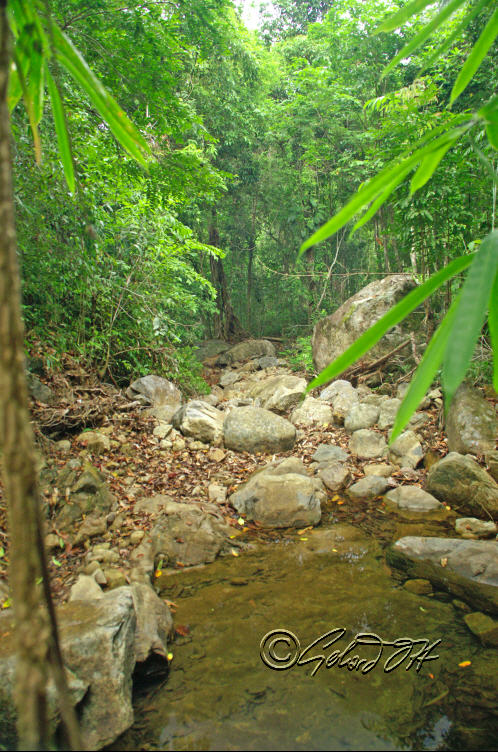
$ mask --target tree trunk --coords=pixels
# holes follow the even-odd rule
[[[230,296],[221,258],[211,255],[210,262],[212,282],[216,289],[218,294],[217,300],[218,306],[218,313],[215,317],[215,336],[219,337],[227,341],[236,341],[244,338],[246,334],[232,308],[231,303]],[[216,214],[213,210],[212,222],[209,228],[209,244],[218,248],[220,247],[219,235],[216,223]]]
[[[12,191],[10,147],[10,125],[7,104],[9,57],[9,31],[6,16],[6,0],[0,0],[0,302],[0,438],[3,450],[2,467],[8,510],[10,546],[10,581],[16,626],[17,665],[15,688],[15,699],[17,708],[19,748],[29,750],[48,749],[50,744],[47,717],[46,687],[50,668],[58,690],[65,689],[65,697],[61,698],[63,717],[68,714],[68,695],[60,657],[53,605],[51,601],[43,541],[43,528],[37,476],[34,439],[30,421],[24,351],[24,330],[21,315],[20,280],[17,257]],[[82,748],[73,713],[68,743],[72,749]]]

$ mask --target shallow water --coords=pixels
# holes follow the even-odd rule
[[[340,524],[306,533],[304,541],[268,545],[218,560],[211,565],[160,577],[161,595],[178,604],[174,622],[190,631],[172,644],[173,659],[169,680],[150,694],[136,698],[136,725],[112,747],[116,749],[332,750],[453,749],[494,749],[492,709],[496,704],[496,651],[482,648],[451,603],[406,592],[392,577],[377,543],[352,526]],[[282,668],[286,655],[292,666],[285,670],[271,670],[260,657],[260,642],[269,631],[284,629],[293,633],[299,642],[285,635],[274,646],[274,660]],[[440,643],[425,656],[440,656],[433,660],[414,660],[424,643],[406,647],[401,664],[393,670],[395,646],[383,644],[404,637]],[[359,633],[373,633],[376,645],[349,645]],[[302,655],[304,649],[323,634],[335,629],[346,630],[342,638],[337,631]],[[329,667],[317,659],[304,664],[306,657],[329,656]],[[472,662],[466,669],[457,665],[466,659]],[[269,639],[264,654],[270,662]]]

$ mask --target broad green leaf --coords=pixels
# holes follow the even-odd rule
[[[391,31],[401,26],[410,18],[421,11],[433,2],[433,0],[413,0],[387,18],[378,28],[375,33]],[[461,5],[465,1],[461,0]]]
[[[75,186],[74,168],[70,144],[69,134],[68,134],[64,109],[56,83],[52,77],[45,62],[47,84],[52,106],[52,111],[58,142],[61,159],[67,184],[70,191],[74,194]]]
[[[394,68],[399,61],[408,57],[428,39],[438,27],[442,25],[466,0],[451,0],[433,19],[422,28],[420,32],[401,49],[383,70],[381,77],[382,78],[390,71]]]
[[[95,76],[79,52],[68,38],[54,24],[53,31],[56,54],[61,63],[82,87],[119,142],[140,164],[146,168],[147,163],[143,153],[151,153],[148,144],[123,111]]]
[[[483,152],[479,147],[470,135],[469,138],[472,148],[476,154],[483,165],[489,176],[492,181],[498,185],[498,173],[495,169],[493,164],[487,156]]]
[[[494,149],[498,151],[498,119],[497,122],[489,122],[486,126],[486,134],[489,142]]]
[[[490,297],[489,304],[488,322],[493,353],[494,368],[493,379],[494,390],[498,393],[498,272],[495,276],[494,282]]]
[[[12,112],[22,97],[22,89],[19,77],[15,63],[12,60],[9,75],[8,102],[9,112],[12,113]]]
[[[16,48],[13,52],[13,57],[18,73],[19,82],[21,86],[24,101],[33,137],[35,156],[37,164],[40,164],[41,160],[41,143],[35,115],[35,106],[24,75],[23,64]]]
[[[33,105],[33,114],[36,125],[39,125],[43,113],[44,91],[45,88],[43,58],[41,51],[36,48],[40,45],[33,44],[31,55],[30,76],[29,74],[28,88]]]
[[[453,329],[459,334],[448,343],[444,360],[442,374],[442,383],[445,391],[446,407],[449,406],[456,390],[463,380],[467,371],[474,352],[475,345],[482,328],[494,280],[498,269],[498,231],[493,231],[483,240],[470,268],[461,291],[460,300]]]
[[[481,64],[491,46],[498,35],[498,7],[494,12],[486,25],[464,64],[454,84],[450,99],[450,106],[464,90]]]
[[[437,47],[433,52],[424,58],[421,72],[423,72],[433,65],[437,61],[443,58],[444,54],[446,53],[453,43],[461,34],[474,18],[476,16],[489,4],[489,0],[480,0],[473,8],[466,12],[462,20],[455,28],[451,34],[446,38],[442,44]]]
[[[394,441],[404,429],[425,395],[440,367],[443,360],[447,342],[451,332],[459,298],[456,298],[431,339],[411,381],[409,388],[397,413],[390,438],[389,443]]]
[[[410,188],[411,195],[414,193],[426,184],[431,177],[448,150],[452,147],[456,139],[455,139],[450,142],[439,149],[428,155],[423,159],[411,181]]]
[[[351,235],[368,221],[370,220],[389,197],[395,189],[406,177],[412,169],[411,165],[408,169],[400,173],[395,179],[395,180],[389,183],[384,191],[376,198],[367,211],[354,226]]]
[[[388,330],[395,326],[414,310],[437,289],[449,279],[462,271],[471,264],[475,254],[459,257],[433,275],[425,282],[409,293],[354,342],[346,351],[328,366],[314,379],[310,383],[307,388],[307,392],[331,380],[341,373],[375,345]]]
[[[469,128],[471,124],[467,125],[444,132],[440,136],[421,148],[410,154],[406,157],[402,155],[395,161],[386,166],[378,175],[365,184],[337,214],[303,243],[298,254],[298,259],[309,247],[325,240],[344,226],[357,212],[376,198],[387,189],[389,185],[395,186],[397,177],[402,173],[406,174],[427,155],[430,154],[449,142],[453,142]],[[444,131],[446,126],[441,126],[421,139],[422,144],[431,139],[436,132]],[[467,115],[463,115],[457,122],[467,119]]]

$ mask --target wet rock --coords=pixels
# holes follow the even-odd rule
[[[497,532],[497,526],[492,520],[484,521],[471,517],[467,517],[465,518],[460,518],[455,521],[455,530],[463,538],[469,539],[490,538],[495,536]]]
[[[396,303],[417,285],[411,275],[393,275],[371,283],[349,299],[331,315],[319,321],[314,328],[312,343],[313,349],[313,358],[317,369],[321,370],[342,353],[362,334],[379,319]],[[385,335],[369,354],[374,358],[382,356],[407,339],[407,334],[398,326]],[[412,315],[403,323],[404,327],[412,327],[415,331],[417,315]],[[409,358],[408,347],[405,354]]]
[[[179,429],[183,435],[208,443],[212,443],[216,441],[221,437],[224,417],[223,413],[207,403],[200,400],[192,400],[178,410],[173,417],[172,422],[175,428]]]
[[[229,365],[233,363],[263,356],[275,356],[275,349],[272,343],[267,340],[246,340],[235,345],[218,357],[216,363],[218,365]]]
[[[351,432],[371,427],[376,423],[379,417],[379,409],[377,406],[370,404],[360,403],[355,405],[354,404],[344,421],[344,425],[345,429]]]
[[[400,486],[386,493],[384,500],[387,506],[401,512],[416,515],[432,515],[436,513],[446,516],[446,511],[444,505],[433,496],[417,486]]]
[[[126,392],[127,397],[133,400],[140,396],[144,399],[146,403],[156,407],[170,407],[174,413],[178,409],[182,402],[182,395],[178,388],[171,382],[161,377],[154,375],[147,375],[131,383]],[[169,421],[169,418],[164,417],[163,420]]]
[[[371,475],[375,475],[381,477],[388,477],[397,469],[396,466],[386,463],[371,463],[364,466],[363,471],[366,476]]]
[[[89,600],[99,599],[105,597],[101,589],[97,583],[94,577],[83,574],[78,576],[76,581],[71,588],[69,597],[69,601],[82,600],[86,601]]]
[[[418,537],[410,536],[402,538],[389,548],[387,554],[388,562],[392,565],[408,572],[410,576],[428,579],[436,587],[451,593],[481,610],[498,613],[498,568],[497,545],[495,541],[471,541],[431,537]]]
[[[396,398],[388,398],[387,400],[383,401],[380,407],[380,413],[378,423],[378,427],[383,430],[393,426],[399,408],[401,404],[401,400]]]
[[[343,462],[348,460],[349,455],[345,450],[338,446],[332,445],[320,444],[311,458],[316,462],[321,463],[326,463],[330,461],[338,461]]]
[[[351,474],[348,468],[342,463],[338,461],[332,461],[319,471],[318,476],[329,490],[334,492],[344,489],[351,479]]]
[[[162,506],[161,512],[151,532],[131,554],[129,559],[132,563],[142,567],[150,575],[153,571],[155,562],[162,559],[163,567],[173,567],[179,562],[186,567],[214,561],[218,554],[227,548],[232,530],[219,516],[219,509],[214,505],[205,504],[201,510],[196,504],[185,504],[167,500]]]
[[[229,501],[239,514],[245,514],[250,519],[265,527],[300,527],[319,524],[321,516],[321,509],[320,502],[326,498],[321,481],[293,473],[278,475],[266,472],[259,472],[250,478],[248,482],[230,497]]]
[[[402,433],[389,447],[389,457],[390,461],[399,466],[415,469],[419,463],[423,460],[423,453],[422,446],[416,433],[410,430]]]
[[[470,516],[482,516],[484,512],[487,516],[495,517],[498,513],[498,485],[488,473],[484,470],[470,457],[453,452],[432,466],[428,474],[426,486],[427,490],[440,500],[453,508]]]
[[[136,618],[136,623],[134,647],[135,657],[135,677],[148,678],[168,673],[169,668],[167,656],[168,652],[168,641],[173,632],[173,621],[169,607],[158,597],[151,587],[143,584],[133,583],[130,587]]]
[[[371,500],[383,494],[389,486],[389,482],[384,478],[376,476],[368,476],[363,478],[348,488],[347,493],[350,498],[354,501],[362,500],[367,501]]]
[[[464,383],[457,391],[450,406],[445,426],[448,439],[448,446],[451,452],[457,452],[463,454],[470,453],[476,455],[484,454],[495,449],[495,444],[498,433],[498,419],[493,405],[483,398],[478,390]]]
[[[307,385],[305,379],[289,374],[280,374],[263,380],[252,386],[248,391],[248,396],[255,399],[255,405],[259,407],[279,413],[283,413],[298,405],[301,400]]]
[[[77,438],[77,442],[87,448],[90,453],[99,454],[109,450],[111,446],[109,437],[101,433],[94,431],[83,431]]]
[[[427,595],[432,593],[433,589],[430,581],[425,579],[416,578],[404,581],[403,587],[410,592],[419,595]]]
[[[28,373],[27,376],[28,389],[31,397],[37,401],[46,404],[51,404],[55,401],[55,396],[53,391],[39,379],[36,375]]]
[[[484,646],[498,647],[498,621],[487,615],[480,612],[473,612],[465,615],[464,620],[467,626],[474,635],[476,635]]]
[[[331,407],[323,402],[308,396],[301,405],[292,412],[290,419],[293,424],[312,425],[316,424],[327,425],[332,424],[333,414]]]
[[[262,452],[274,453],[292,449],[296,439],[296,429],[289,421],[265,409],[252,407],[243,407],[232,410],[225,419],[223,426],[224,446],[235,451]]]
[[[383,435],[374,431],[367,429],[361,429],[353,433],[349,444],[349,448],[352,454],[363,459],[369,459],[383,456],[387,450],[387,445]]]

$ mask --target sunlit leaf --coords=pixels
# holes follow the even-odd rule
[[[471,665],[471,661],[470,660],[466,660],[461,662],[457,665],[460,667],[467,667]]]
[[[447,152],[455,142],[456,138],[447,144],[427,156],[423,159],[411,181],[410,188],[410,193],[414,193],[426,184]]]
[[[462,271],[471,264],[475,254],[459,257],[433,275],[425,282],[409,293],[365,332],[340,356],[328,366],[314,379],[310,383],[307,388],[307,392],[333,379],[344,371],[348,367],[374,346],[388,330],[395,326],[414,310],[428,297],[446,281]]]
[[[466,60],[455,82],[451,93],[450,106],[464,90],[481,64],[484,58],[498,35],[498,8],[496,8]]]
[[[46,73],[47,83],[52,106],[52,111],[58,142],[61,159],[67,184],[70,191],[74,193],[75,187],[75,183],[74,170],[70,142],[66,122],[64,110],[57,86],[50,73],[47,66]]]
[[[446,37],[443,43],[437,46],[435,50],[424,58],[421,73],[429,68],[447,52],[454,42],[461,34],[474,18],[489,4],[489,0],[480,0],[480,2],[476,3],[470,10],[466,11],[464,16],[454,29],[453,32]]]
[[[498,392],[498,272],[495,276],[494,282],[489,301],[489,307],[488,322],[493,352],[493,361],[494,365],[493,374],[493,383],[495,391]]]
[[[433,2],[433,0],[412,0],[389,17],[380,25],[375,33],[391,31],[401,26],[410,18],[421,11]],[[462,5],[465,0],[461,0]]]
[[[475,345],[482,328],[495,277],[498,270],[498,231],[494,231],[483,240],[469,270],[462,289],[454,324],[458,337],[451,338],[448,343],[443,363],[442,382],[445,391],[446,405],[448,407],[456,390],[464,378],[474,352]]]

